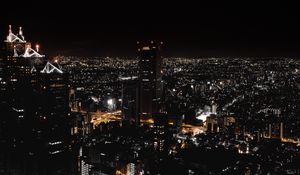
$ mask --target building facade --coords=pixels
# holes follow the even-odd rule
[[[151,118],[153,113],[157,113],[160,112],[160,106],[163,86],[162,81],[162,58],[159,53],[160,48],[162,43],[156,43],[152,41],[149,43],[138,43],[139,65],[139,89],[137,102],[139,116],[143,119]]]

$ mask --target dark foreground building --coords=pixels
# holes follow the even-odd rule
[[[71,132],[69,119],[70,113],[68,98],[69,90],[68,81],[68,77],[57,64],[49,62],[42,54],[38,52],[40,46],[37,46],[36,50],[31,47],[31,43],[26,42],[21,27],[18,35],[15,35],[9,26],[9,33],[1,50],[0,62],[0,142],[2,150],[0,160],[0,173],[9,174],[15,171],[18,174],[34,174],[35,171],[38,174],[47,174],[47,171],[41,167],[47,168],[46,164],[51,163],[51,157],[67,153],[70,147],[70,136]],[[28,167],[33,160],[45,165],[36,167]],[[48,157],[49,160],[43,159]]]

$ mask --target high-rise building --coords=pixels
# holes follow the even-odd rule
[[[21,27],[18,34],[14,34],[9,25],[9,33],[5,41],[5,45],[1,51],[0,60],[0,122],[0,139],[8,144],[5,145],[16,147],[25,148],[30,152],[45,150],[52,154],[60,152],[67,147],[70,130],[68,118],[69,114],[68,94],[68,85],[67,76],[58,65],[54,65],[46,61],[45,56],[39,53],[39,46],[37,45],[35,50],[31,48],[31,44],[25,41]]]
[[[22,135],[18,132],[24,130],[28,120],[30,120],[28,116],[29,116],[30,110],[28,110],[29,105],[28,100],[30,101],[30,97],[32,93],[32,89],[30,84],[31,72],[30,73],[31,65],[31,59],[26,56],[26,48],[30,46],[30,44],[26,42],[23,33],[21,26],[18,34],[14,34],[10,25],[8,35],[5,41],[5,45],[3,48],[2,53],[0,57],[0,70],[1,74],[0,81],[0,98],[1,106],[0,104],[1,119],[4,124],[2,126],[3,130],[6,134],[6,139],[4,139],[9,145],[16,146],[20,143],[24,143],[24,139],[28,133],[24,132],[23,131]]]
[[[139,115],[142,119],[146,119],[152,117],[152,114],[160,112],[160,107],[162,91],[162,57],[158,54],[161,47],[162,43],[156,43],[152,41],[149,43],[138,43],[139,61],[139,91],[137,100],[138,110]]]
[[[70,137],[71,132],[70,121],[69,93],[68,78],[67,74],[62,71],[57,64],[53,64],[48,61],[44,67],[37,76],[38,91],[39,100],[37,104],[38,108],[38,113],[40,118],[43,122],[45,126],[43,132],[47,135],[48,149],[48,153],[53,154],[58,153],[63,151],[67,148]]]
[[[24,79],[22,81],[21,77],[23,77],[27,76],[30,72],[29,64],[25,58],[21,56],[25,52],[25,48],[26,42],[23,35],[21,28],[18,35],[15,35],[12,31],[11,26],[9,26],[9,33],[5,41],[5,46],[3,50],[3,53],[1,57],[1,81],[2,89],[1,87],[2,93],[3,95],[7,95],[7,98],[3,98],[2,100],[16,101],[15,100],[16,94],[15,94],[18,88],[18,86]]]
[[[123,119],[125,120],[138,122],[137,111],[136,106],[137,108],[136,101],[138,85],[137,81],[138,81],[137,77],[123,77],[122,79],[121,77],[122,85],[122,111]]]
[[[164,152],[166,147],[167,132],[168,124],[168,119],[166,114],[162,113],[155,113],[154,115],[153,113],[154,125],[153,127],[154,131],[154,149],[160,152]]]

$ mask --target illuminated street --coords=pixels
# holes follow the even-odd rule
[[[91,113],[91,123],[92,123],[94,128],[98,126],[102,123],[107,123],[113,121],[120,121],[122,120],[121,111],[116,111],[114,112],[97,112]]]

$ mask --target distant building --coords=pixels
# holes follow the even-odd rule
[[[161,48],[161,43],[156,43],[152,41],[149,43],[139,43],[138,49],[139,55],[139,91],[137,100],[138,104],[138,109],[139,115],[143,118],[148,118],[152,117],[152,114],[160,111],[160,106],[162,90],[162,58],[159,54],[160,46]]]
[[[218,125],[220,129],[220,131],[229,133],[233,134],[235,133],[235,129],[236,121],[234,117],[232,116],[220,116],[218,120]]]
[[[210,111],[214,114],[217,114],[217,106],[214,102],[212,105],[212,109],[211,107],[212,111]]]
[[[209,132],[214,133],[219,132],[218,120],[216,116],[217,115],[211,115],[207,117],[206,120],[206,124],[207,132]]]
[[[268,123],[264,129],[263,135],[265,136],[263,137],[273,138],[284,139],[282,138],[286,137],[285,129],[284,124],[284,123],[279,121],[275,121],[277,122]]]
[[[264,123],[265,124],[265,128],[264,126],[263,131],[262,136],[264,137],[271,138],[275,138],[282,139],[288,135],[286,128],[286,124],[284,122],[283,117],[280,110],[278,109],[270,108],[266,108],[261,110],[258,112],[264,115],[268,118],[268,122]]]
[[[122,84],[122,111],[123,119],[126,120],[132,121],[133,120],[137,123],[139,123],[138,118],[137,109],[137,105],[136,101],[138,90],[138,79],[134,77],[129,77],[131,78],[126,77],[125,78],[121,78]]]
[[[155,113],[157,114],[153,114],[154,124],[154,149],[160,152],[164,152],[165,150],[166,144],[166,140],[168,123],[168,119],[166,114],[160,113]]]

